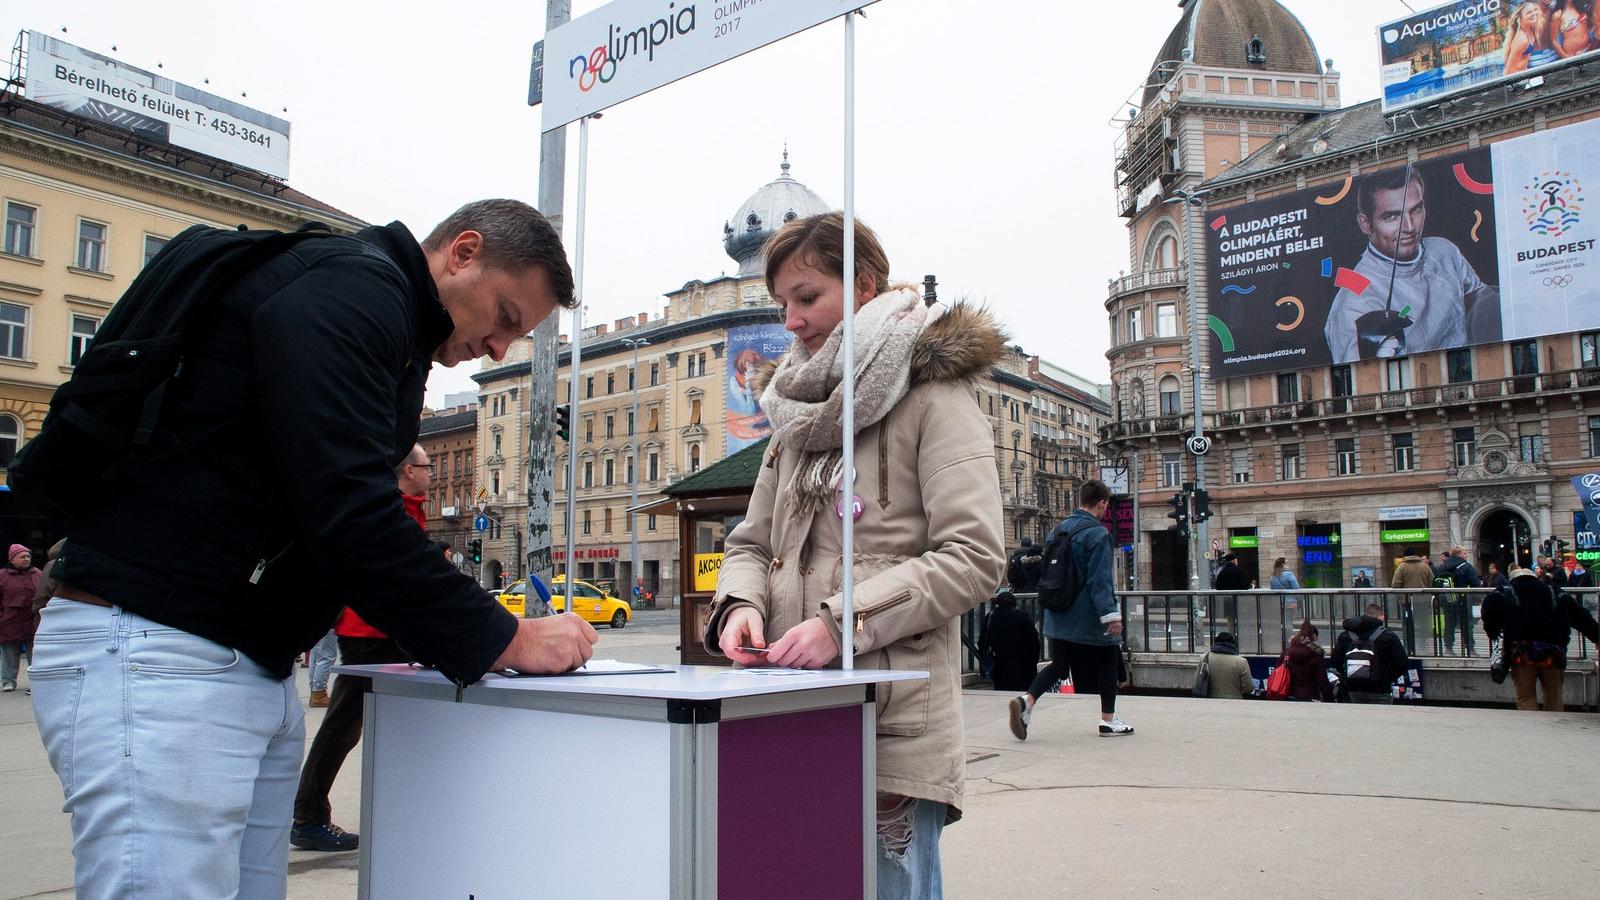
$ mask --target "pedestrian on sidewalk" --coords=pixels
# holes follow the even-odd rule
[[[331,667],[336,663],[338,649],[337,636],[334,630],[330,629],[310,650],[309,685],[310,690],[308,704],[311,708],[326,708],[329,704],[328,685]]]
[[[22,544],[11,544],[8,553],[8,563],[0,572],[0,692],[13,692],[17,686],[23,647],[33,640],[35,618],[33,610],[33,601],[41,576],[40,570],[32,566],[32,552]]]
[[[1078,594],[1064,612],[1045,610],[1045,634],[1050,640],[1051,663],[1039,671],[1028,690],[1010,702],[1010,728],[1016,739],[1025,741],[1038,698],[1069,675],[1078,694],[1098,693],[1100,697],[1100,719],[1096,732],[1102,736],[1131,735],[1135,730],[1115,714],[1123,626],[1120,608],[1115,597],[1111,537],[1101,521],[1109,507],[1110,491],[1102,481],[1091,479],[1081,487],[1081,507],[1059,525],[1046,542],[1047,546],[1057,533],[1071,531],[1069,542],[1072,564],[1077,575]]]
[[[930,672],[929,679],[880,686],[877,725],[877,890],[879,898],[938,898],[943,894],[939,844],[942,828],[960,818],[965,760],[958,655],[961,615],[983,600],[1004,575],[1003,515],[991,426],[972,400],[971,385],[1007,352],[1004,335],[988,314],[971,305],[929,306],[917,284],[890,284],[888,260],[876,236],[859,219],[855,223],[855,347],[854,470],[846,471],[841,460],[842,419],[845,216],[834,212],[788,221],[764,245],[767,286],[795,340],[776,365],[752,372],[751,386],[775,429],[743,522],[728,535],[704,648],[742,666],[833,667],[841,665],[842,629],[852,629],[856,667],[881,669],[891,658]],[[841,518],[855,519],[853,619],[843,620]],[[724,797],[757,808],[761,796]],[[759,895],[761,887],[740,885],[735,890]]]
[[[1501,640],[1503,658],[1508,662],[1515,690],[1515,702],[1519,711],[1540,709],[1537,693],[1542,692],[1544,711],[1563,712],[1564,674],[1567,660],[1566,651],[1574,627],[1592,643],[1600,644],[1600,626],[1584,606],[1566,592],[1555,592],[1534,573],[1525,569],[1512,569],[1510,586],[1486,597],[1482,607],[1482,625],[1491,640]]]
[[[1010,588],[1002,588],[993,598],[993,608],[985,618],[980,638],[979,658],[987,656],[991,659],[991,677],[993,689],[999,691],[1018,691],[1028,689],[1037,673],[1040,650],[1040,639],[1032,617],[1018,606],[1017,599]]]
[[[1223,563],[1213,578],[1213,589],[1218,592],[1226,592],[1221,595],[1222,607],[1220,614],[1226,625],[1226,630],[1232,631],[1238,627],[1238,592],[1250,590],[1254,585],[1241,568],[1237,554],[1230,551],[1222,556]],[[1215,628],[1217,623],[1213,620],[1210,627]]]
[[[1327,657],[1324,648],[1318,643],[1319,629],[1310,620],[1305,620],[1291,639],[1282,664],[1289,668],[1290,682],[1288,698],[1292,700],[1333,702],[1334,696],[1327,668]]]
[[[185,325],[182,377],[165,380],[150,454],[131,477],[99,478],[77,511],[56,570],[63,583],[42,613],[30,675],[36,723],[71,816],[77,900],[285,897],[294,793],[304,750],[304,712],[293,677],[294,658],[324,634],[347,603],[457,684],[473,684],[491,669],[562,673],[589,659],[597,634],[576,615],[519,621],[444,559],[403,511],[393,471],[417,440],[426,380],[434,362],[447,367],[486,355],[496,360],[560,306],[575,307],[572,274],[557,232],[539,212],[516,200],[484,200],[457,209],[420,243],[399,221],[343,236],[325,233],[278,239],[197,226],[173,239],[143,270],[110,316],[132,308],[177,318],[188,299],[201,308]],[[227,281],[208,261],[232,254],[254,264]],[[36,439],[29,462],[49,469],[52,444]],[[172,280],[175,273],[215,273],[217,280],[201,286]],[[49,480],[42,493],[60,495],[71,487]]]
[[[1406,650],[1399,637],[1386,627],[1386,612],[1379,604],[1368,604],[1365,615],[1348,617],[1343,623],[1344,631],[1337,640],[1332,657],[1335,671],[1352,703],[1390,704],[1394,702],[1393,683],[1405,674],[1407,659]],[[1428,567],[1426,560],[1418,557],[1423,567]]]
[[[1256,692],[1248,661],[1239,655],[1237,638],[1230,632],[1225,631],[1219,633],[1199,665],[1208,668],[1209,680],[1209,699],[1244,699],[1254,697]]]
[[[365,695],[371,691],[371,678],[342,674],[335,679],[330,702],[302,768],[294,804],[294,818],[290,836],[291,845],[303,849],[321,851],[341,851],[358,849],[360,837],[332,823],[330,791],[344,760],[358,742],[362,732]],[[345,607],[334,630],[344,666],[409,662],[409,658],[394,639],[366,622],[352,608]],[[432,480],[433,464],[419,443],[395,471],[405,513],[427,533],[426,495]]]
[[[1023,537],[1019,548],[1010,556],[1007,566],[1007,581],[1012,591],[1022,593],[1036,593],[1041,570],[1042,548],[1036,547],[1031,538]]]

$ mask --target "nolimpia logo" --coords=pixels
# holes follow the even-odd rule
[[[676,37],[685,36],[696,29],[696,9],[692,3],[678,10],[676,2],[670,2],[663,17],[630,30],[616,25],[608,26],[606,41],[585,55],[578,55],[569,60],[569,79],[577,79],[579,91],[587,93],[597,85],[612,82],[620,63],[643,52],[649,61],[653,61],[656,49]]]
[[[1383,38],[1386,43],[1392,44],[1397,42],[1400,37],[1400,32],[1396,29],[1391,28],[1383,30]]]

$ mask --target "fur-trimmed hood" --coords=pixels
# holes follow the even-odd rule
[[[914,345],[911,358],[911,384],[977,378],[1004,358],[1009,337],[987,309],[964,301],[959,301],[949,307],[925,329]],[[781,358],[765,361],[751,373],[749,383],[752,394],[758,397],[765,391],[781,362]],[[905,286],[896,283],[891,290]]]

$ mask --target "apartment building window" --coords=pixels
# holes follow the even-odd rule
[[[1335,450],[1336,472],[1338,476],[1350,476],[1358,474],[1356,440],[1352,438],[1340,438],[1335,440]]]
[[[626,462],[626,467],[625,467],[627,483],[631,484],[634,482],[635,468],[635,461],[631,456]]]
[[[20,360],[25,358],[28,308],[17,304],[0,303],[0,356]]]
[[[1468,466],[1476,464],[1476,440],[1474,427],[1454,428],[1452,433],[1453,459],[1456,466]]]
[[[1178,452],[1168,452],[1161,455],[1161,487],[1178,487],[1182,481],[1182,454]]]
[[[1526,427],[1521,430],[1518,441],[1519,449],[1519,458],[1521,462],[1533,464],[1543,462],[1545,445],[1544,434]]]
[[[593,488],[593,461],[585,461],[583,465],[583,488]]]
[[[1250,483],[1253,479],[1253,468],[1250,450],[1246,448],[1234,448],[1229,451],[1230,465],[1233,483],[1238,484]]]
[[[626,432],[629,437],[633,436],[635,432],[635,417],[633,412],[629,411],[626,415]]]
[[[603,461],[603,484],[611,487],[614,483],[614,460],[609,458]]]
[[[0,415],[0,468],[7,467],[20,446],[21,434],[21,426],[19,420],[10,415]]]
[[[1386,359],[1385,366],[1386,389],[1390,391],[1398,391],[1410,389],[1410,359],[1406,357]]]
[[[649,385],[654,386],[658,385],[659,381],[659,363],[652,363],[650,367],[650,372]]]
[[[701,424],[702,401],[698,398],[691,400],[690,424],[695,425]]]
[[[708,371],[707,364],[707,354],[703,352],[698,354],[699,360],[699,370],[701,375],[705,375]]]
[[[1582,368],[1595,368],[1600,367],[1600,332],[1586,332],[1579,335],[1579,363]]]
[[[615,394],[615,377],[614,373],[608,373],[606,376],[606,391],[607,395]]]
[[[613,529],[613,512],[612,508],[608,506],[603,511],[603,533],[608,534],[612,533]]]
[[[652,452],[648,455],[647,462],[647,480],[653,482],[659,480],[659,458],[657,453]]]
[[[1588,419],[1588,434],[1589,456],[1593,458],[1600,458],[1600,416],[1590,416]]]
[[[1354,384],[1352,367],[1347,364],[1334,366],[1330,369],[1331,397],[1348,397],[1354,395]]]
[[[1156,308],[1156,338],[1169,338],[1176,337],[1178,333],[1177,304],[1173,303],[1157,303]]]
[[[647,515],[647,530],[654,531],[657,529],[657,517],[654,513]]]
[[[701,448],[698,443],[690,446],[690,473],[699,472],[701,465]]]
[[[106,260],[105,255],[107,226],[101,223],[79,219],[76,265],[81,269],[98,272],[105,271]]]
[[[686,378],[693,378],[697,376],[697,358],[693,353],[687,356],[686,367]]]
[[[1536,339],[1530,339],[1510,343],[1513,376],[1522,376],[1536,375],[1539,371],[1539,364],[1538,343]]]
[[[71,332],[69,342],[69,365],[76,366],[86,352],[96,332],[100,320],[91,317],[74,314],[71,318]]]
[[[628,371],[628,382],[627,389],[631,391],[636,387],[636,370],[631,367]]]
[[[1181,389],[1180,384],[1177,378],[1169,375],[1163,378],[1158,387],[1160,416],[1177,416],[1182,414]]]
[[[1394,467],[1394,471],[1399,472],[1413,471],[1416,467],[1414,440],[1412,433],[1395,433],[1391,437]]]
[[[166,246],[170,239],[153,235],[145,234],[144,239],[143,265],[148,265],[155,256]]]
[[[659,407],[652,407],[649,411],[649,426],[648,431],[653,433],[660,430],[659,419],[659,415],[660,411]]]
[[[588,376],[586,379],[586,399],[590,399],[594,397],[595,380],[593,376]]]
[[[1447,351],[1446,358],[1447,377],[1450,384],[1470,383],[1473,379],[1473,360],[1471,348],[1460,348]]]
[[[593,442],[594,423],[594,419],[591,417],[586,417],[584,421],[585,433],[584,442]]]
[[[584,509],[582,517],[582,533],[589,536],[592,532],[592,523],[591,521],[592,511],[588,509]]]
[[[1279,404],[1291,404],[1300,402],[1300,387],[1298,373],[1291,372],[1279,374],[1277,378],[1277,395]]]
[[[605,417],[605,436],[608,440],[614,438],[614,415],[608,413]]]
[[[1302,462],[1301,447],[1299,443],[1281,445],[1280,450],[1280,480],[1297,480],[1303,478],[1304,472]]]
[[[23,257],[33,257],[37,209],[31,206],[14,202],[7,202],[5,209],[5,223],[4,246],[6,254]]]
[[[1127,310],[1127,335],[1129,343],[1143,340],[1142,317],[1142,308],[1136,308]]]
[[[491,495],[497,498],[499,496],[501,487],[501,474],[499,470],[491,470],[490,474],[491,488]]]

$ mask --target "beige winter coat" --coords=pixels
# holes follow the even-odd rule
[[[987,372],[1004,351],[1004,337],[988,314],[959,304],[929,326],[914,346],[911,388],[881,421],[857,434],[854,490],[866,507],[855,529],[853,621],[856,668],[926,670],[931,679],[878,685],[877,790],[947,803],[951,822],[960,817],[964,759],[959,657],[959,616],[993,593],[1004,574],[1002,509],[991,427],[976,402],[972,378]],[[746,519],[729,535],[706,639],[706,649],[714,654],[727,611],[746,604],[760,610],[769,643],[808,617],[822,615],[838,637],[842,626],[841,523],[833,508],[793,518],[784,488],[794,478],[799,456],[774,440],[763,464]]]
[[[1396,570],[1391,581],[1391,588],[1427,588],[1432,586],[1434,571],[1426,559],[1420,556],[1406,556]]]

